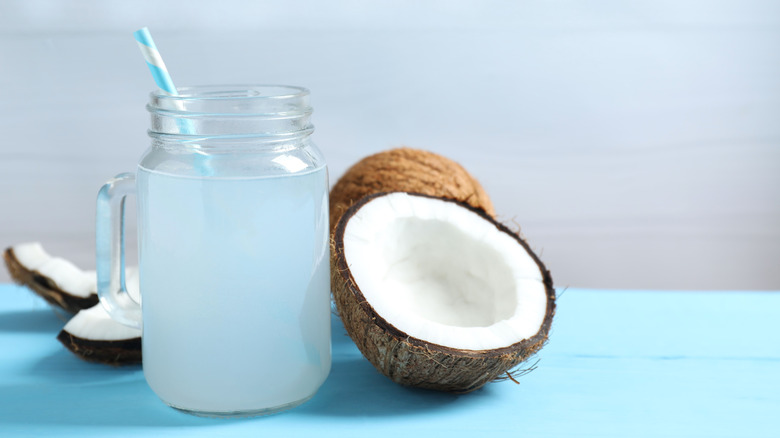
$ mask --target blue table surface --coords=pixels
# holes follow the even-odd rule
[[[519,385],[509,381],[495,382],[474,393],[457,395],[405,388],[395,384],[374,370],[346,335],[338,319],[333,319],[333,371],[312,401],[290,411],[272,416],[243,419],[214,419],[194,417],[164,406],[146,384],[140,366],[114,368],[80,361],[54,339],[64,323],[46,304],[24,288],[2,283],[0,295],[0,437],[31,436],[272,436],[467,436],[488,431],[524,437],[594,436],[603,437],[665,436],[670,437],[780,437],[780,292],[691,292],[568,290],[560,296],[549,344],[538,354],[538,368],[519,379]]]

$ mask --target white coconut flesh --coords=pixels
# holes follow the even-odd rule
[[[38,242],[34,242],[16,245],[12,247],[14,258],[26,269],[49,279],[62,291],[75,297],[86,298],[96,293],[96,276],[94,271],[83,271],[71,262],[62,258],[49,255]]]
[[[91,308],[79,311],[74,317],[70,319],[62,330],[77,338],[96,341],[117,341],[141,337],[141,331],[137,329],[126,326],[112,319],[100,302]],[[129,294],[136,302],[140,302],[139,277],[137,267],[127,267],[126,272],[126,286]]]
[[[374,198],[355,212],[346,225],[343,237],[344,256],[353,279],[368,303],[387,322],[408,335],[423,341],[461,350],[489,350],[507,347],[537,334],[542,326],[547,308],[547,296],[540,268],[533,258],[515,238],[478,214],[456,203],[403,193],[392,193]]]

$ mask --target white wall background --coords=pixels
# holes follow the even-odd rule
[[[0,2],[0,246],[38,239],[54,254],[68,257],[84,267],[93,267],[94,198],[101,183],[118,172],[130,170],[147,145],[145,100],[153,84],[131,32],[148,25],[178,85],[245,82],[301,84],[312,89],[316,141],[329,161],[332,182],[359,157],[401,144],[435,151],[459,161],[484,183],[504,221],[515,220],[551,270],[558,286],[613,288],[708,289],[780,289],[780,1],[491,1],[269,2],[230,0],[210,1],[17,1]]]

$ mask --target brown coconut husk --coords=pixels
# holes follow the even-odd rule
[[[496,379],[512,378],[511,371],[537,352],[546,343],[555,311],[555,293],[550,273],[524,240],[505,226],[497,222],[483,210],[462,202],[449,200],[473,211],[496,226],[499,231],[510,235],[528,252],[541,271],[547,295],[547,308],[543,323],[536,335],[504,348],[478,351],[456,349],[427,342],[410,336],[389,323],[377,313],[365,298],[351,273],[344,254],[344,232],[349,219],[364,205],[374,198],[385,194],[381,193],[365,197],[347,210],[337,225],[332,242],[331,259],[331,285],[340,317],[348,333],[365,357],[383,374],[401,385],[459,393],[471,392]]]
[[[105,364],[115,366],[130,365],[142,363],[142,342],[140,337],[108,341],[83,339],[73,335],[63,329],[56,338],[69,350],[81,359],[86,361]]]
[[[352,205],[366,195],[382,192],[404,191],[457,200],[484,211],[491,217],[495,216],[495,211],[492,203],[481,184],[458,163],[440,155],[423,150],[402,147],[385,151],[366,157],[348,169],[333,187],[330,193],[330,224],[332,233],[342,214]]]
[[[98,303],[98,298],[97,294],[91,294],[87,297],[81,297],[73,295],[63,290],[51,279],[41,274],[22,265],[16,257],[11,246],[4,251],[3,258],[8,270],[13,280],[19,285],[26,286],[53,306],[64,310],[70,313],[76,313],[81,310],[89,308]]]

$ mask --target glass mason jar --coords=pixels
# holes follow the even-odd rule
[[[308,90],[299,87],[242,85],[181,88],[179,97],[154,92],[147,107],[151,115],[151,146],[143,155],[134,174],[122,174],[105,184],[98,197],[97,238],[98,289],[101,301],[115,320],[142,329],[143,370],[150,387],[166,404],[189,412],[217,416],[235,416],[271,413],[296,406],[311,398],[327,377],[331,365],[328,221],[328,176],[323,156],[309,138],[313,130]],[[124,279],[123,207],[125,195],[137,193],[141,307],[127,294]]]

